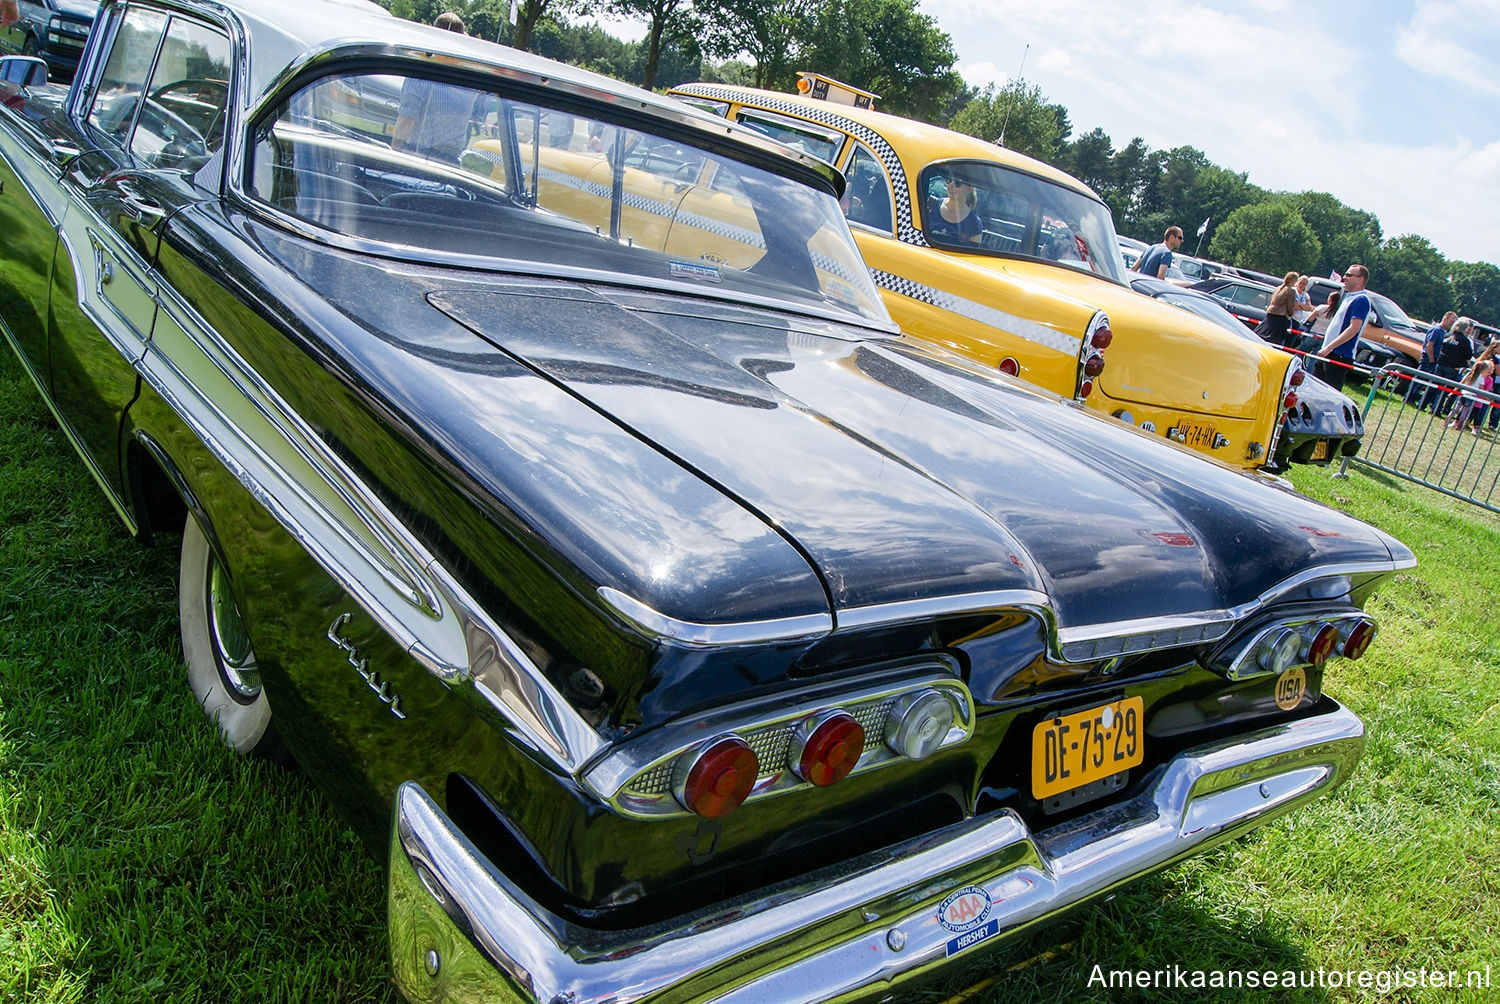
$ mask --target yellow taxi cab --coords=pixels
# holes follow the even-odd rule
[[[875,95],[814,74],[803,74],[805,96],[713,83],[682,84],[668,93],[835,164],[847,177],[843,206],[861,252],[894,320],[910,336],[935,341],[1010,374],[1237,467],[1262,468],[1276,455],[1276,438],[1304,375],[1300,361],[1277,349],[1234,338],[1213,324],[1128,289],[1110,211],[1092,189],[1058,169],[981,139],[871,109]]]

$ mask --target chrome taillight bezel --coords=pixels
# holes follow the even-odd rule
[[[1371,640],[1379,629],[1373,618],[1361,611],[1333,613],[1309,613],[1277,618],[1260,625],[1255,631],[1232,640],[1204,660],[1208,668],[1231,680],[1242,680],[1275,675],[1295,667],[1321,668],[1334,658],[1352,657],[1344,654],[1348,638],[1362,624],[1368,625]],[[1337,640],[1328,654],[1320,661],[1313,646],[1320,632],[1330,625],[1338,631]]]
[[[761,772],[743,804],[795,790],[819,790],[790,767],[791,750],[800,729],[804,735],[826,717],[843,712],[854,718],[864,730],[864,747],[855,766],[841,782],[894,764],[914,762],[885,743],[886,723],[893,707],[913,695],[935,692],[951,703],[954,721],[932,753],[967,742],[976,727],[976,708],[967,687],[944,659],[905,669],[858,686],[825,684],[765,701],[719,709],[676,722],[614,748],[582,775],[583,783],[621,815],[636,818],[666,818],[690,815],[674,791],[674,784],[700,752],[729,735],[744,741],[755,751]]]

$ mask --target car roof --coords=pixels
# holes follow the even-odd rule
[[[705,144],[750,147],[758,156],[800,166],[841,192],[843,177],[819,159],[788,148],[757,133],[671,99],[606,76],[483,39],[396,17],[371,0],[296,0],[296,17],[288,17],[286,0],[192,0],[199,10],[217,10],[240,24],[250,39],[248,86],[244,90],[242,106],[255,110],[284,79],[310,66],[344,54],[372,59],[406,57],[450,68],[457,67],[511,80],[532,77],[537,83],[589,100],[604,101],[629,113],[671,121],[676,126],[701,133]],[[125,0],[104,0],[106,9]]]
[[[940,152],[932,158],[922,158],[921,162],[970,158],[993,161],[1040,177],[1102,202],[1096,192],[1077,178],[1049,164],[984,139],[909,118],[790,93],[742,86],[702,82],[681,84],[668,92],[738,102],[830,125],[842,126],[840,119],[879,133],[905,157],[910,151],[928,147]]]

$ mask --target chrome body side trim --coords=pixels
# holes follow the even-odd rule
[[[1081,334],[1071,335],[1030,318],[1009,313],[987,304],[965,298],[946,290],[903,276],[871,268],[870,274],[878,287],[922,302],[984,325],[995,328],[1045,348],[1075,357],[1083,353],[1087,342]]]
[[[1040,591],[1018,590],[951,595],[839,610],[831,623],[819,615],[781,620],[704,625],[673,619],[614,589],[602,586],[597,592],[606,605],[654,638],[692,646],[751,644],[806,639],[835,630],[842,633],[942,617],[1013,610],[1039,617],[1047,629],[1050,655],[1065,663],[1083,663],[1148,651],[1216,642],[1226,637],[1236,623],[1299,590],[1306,590],[1309,598],[1330,599],[1330,590],[1316,590],[1315,583],[1326,579],[1334,595],[1348,595],[1353,577],[1383,575],[1415,566],[1415,559],[1380,562],[1334,564],[1301,570],[1238,607],[1194,613],[1069,627],[1059,625],[1049,597]]]
[[[725,647],[759,645],[774,642],[810,640],[826,635],[833,630],[833,617],[827,613],[822,613],[760,621],[707,624],[680,620],[661,613],[613,587],[603,586],[597,588],[597,595],[611,610],[654,639],[668,641],[688,647]]]
[[[462,694],[469,687],[500,714],[525,743],[569,774],[596,753],[601,740],[524,654],[480,608],[372,492],[208,324],[171,290],[163,289],[156,327],[137,370],[211,451],[322,567],[416,660]]]
[[[390,903],[393,964],[397,982],[411,1000],[476,999],[525,1002],[598,1002],[660,998],[751,1001],[827,999],[890,986],[943,963],[972,944],[996,942],[1128,882],[1222,842],[1328,792],[1349,774],[1364,747],[1364,726],[1354,714],[1335,705],[1328,713],[1186,751],[1162,767],[1146,791],[1125,804],[1108,807],[1042,832],[1032,832],[1015,812],[1003,810],[687,917],[674,927],[614,932],[581,928],[543,910],[485,858],[421,788],[410,782],[398,789],[393,814]],[[957,891],[981,890],[990,907],[976,922],[955,929],[939,922],[940,903]]]

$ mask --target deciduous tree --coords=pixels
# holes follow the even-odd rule
[[[1317,261],[1321,251],[1319,240],[1297,211],[1283,199],[1272,199],[1240,207],[1230,214],[1214,233],[1210,246],[1211,256],[1227,263],[1277,275],[1289,270],[1303,271],[1307,263]]]
[[[1012,150],[1044,160],[1056,153],[1058,121],[1052,106],[1046,103],[1039,88],[1016,81],[997,91],[991,86],[974,98],[953,117],[950,126],[954,130],[999,143]]]

